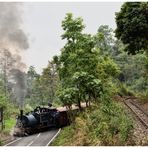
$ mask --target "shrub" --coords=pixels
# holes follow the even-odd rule
[[[119,87],[119,95],[124,96],[134,96],[134,92],[129,89],[125,84],[121,84],[120,82]]]
[[[138,99],[142,104],[147,103],[148,103],[148,90],[144,91],[146,92],[139,92],[136,94],[138,97]]]

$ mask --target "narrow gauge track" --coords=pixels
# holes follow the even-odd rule
[[[143,108],[134,101],[130,99],[125,99],[124,102],[128,107],[128,109],[129,107],[134,114],[135,114],[138,119],[147,130],[148,128],[148,113],[144,110],[143,109]]]

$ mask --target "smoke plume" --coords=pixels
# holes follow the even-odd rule
[[[0,45],[6,47],[7,43],[8,45],[8,47],[14,47],[16,51],[17,50],[20,50],[27,49],[29,46],[26,34],[25,34],[21,28],[21,22],[22,24],[21,15],[21,4],[19,3],[9,3],[1,2],[0,5]]]
[[[25,95],[26,93],[26,83],[25,79],[26,81],[25,77],[25,73],[21,71],[18,69],[12,69],[11,71],[11,75],[14,77],[11,79],[15,80],[15,84],[14,87],[16,98],[18,99],[17,101],[19,104],[21,109],[22,107],[23,109]]]
[[[1,68],[6,78],[7,76],[7,81],[4,81],[8,83],[8,82],[13,83],[13,91],[18,101],[20,107],[24,106],[23,105],[25,94],[26,89],[25,80],[25,74],[24,72],[26,67],[25,63],[22,62],[23,51],[24,51],[29,48],[28,38],[27,37],[22,28],[22,18],[21,20],[22,9],[21,11],[22,4],[18,3],[6,2],[0,2],[0,58],[1,62],[0,63],[2,68]]]

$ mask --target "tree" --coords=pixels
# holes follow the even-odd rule
[[[14,68],[15,62],[16,62],[14,58],[8,49],[1,49],[0,54],[0,65],[1,75],[4,83],[3,84],[5,91],[5,95],[7,98],[8,92],[8,86],[9,88],[8,84],[8,81],[10,73],[10,71],[12,68],[13,66]]]
[[[65,32],[64,33],[62,36],[62,39],[67,39],[68,45],[67,43],[65,47],[70,44],[70,45],[74,43],[81,37],[81,33],[85,26],[84,25],[82,22],[83,22],[83,19],[79,17],[79,18],[74,19],[72,13],[68,13],[66,16],[64,21],[62,21],[62,27]]]
[[[69,107],[67,108],[71,109],[72,104],[77,103],[76,100],[77,99],[79,90],[74,87],[67,87],[69,88],[65,88],[63,89],[62,87],[62,89],[58,91],[58,98],[60,99],[64,106]]]
[[[94,37],[95,42],[95,46],[101,50],[99,51],[103,54],[111,54],[109,55],[113,54],[113,47],[115,43],[115,39],[113,35],[114,35],[113,33],[113,29],[109,28],[110,27],[106,25],[103,25],[99,26],[97,33]]]
[[[62,21],[62,26],[64,31],[65,31],[63,35],[62,34],[62,39],[66,39],[68,41],[67,42],[62,50],[62,52],[59,60],[61,65],[59,69],[59,73],[62,87],[64,93],[66,89],[66,92],[70,93],[73,91],[69,91],[72,89],[75,90],[75,93],[68,96],[73,96],[74,94],[76,95],[73,100],[72,102],[75,103],[81,108],[81,102],[85,100],[87,104],[88,99],[88,97],[90,102],[90,100],[91,95],[92,96],[90,88],[89,89],[87,85],[91,82],[90,80],[90,76],[93,76],[93,79],[97,79],[98,75],[98,71],[97,67],[98,63],[98,55],[97,57],[98,51],[93,47],[95,47],[95,43],[93,38],[90,34],[86,34],[82,33],[84,26],[83,22],[81,18],[73,18],[72,14],[67,14],[64,21]],[[82,82],[85,81],[85,83],[80,83],[78,82]],[[63,94],[62,92],[61,90],[61,94]],[[89,98],[88,95],[90,96]]]
[[[27,74],[27,95],[26,96],[30,98],[33,98],[31,96],[33,92],[33,83],[37,76],[38,75],[36,71],[35,72],[35,67],[34,66],[30,66],[28,71]]]
[[[25,65],[21,61],[21,57],[19,55],[13,54],[11,53],[9,49],[5,49],[5,48],[0,50],[0,68],[1,78],[3,81],[3,85],[5,92],[6,99],[7,98],[12,100],[15,104],[16,102],[16,95],[14,91],[15,83],[16,85],[15,81],[16,82],[14,78],[15,78],[15,77],[12,71],[16,70],[16,69],[20,70],[18,69],[23,69]]]
[[[55,95],[59,79],[57,73],[57,67],[55,62],[54,61],[50,61],[49,60],[48,65],[45,69],[44,67],[41,77],[41,84],[43,92],[43,94],[45,98],[46,102],[48,100],[50,100],[50,102],[53,102],[55,98]]]
[[[35,70],[36,69],[32,66],[30,66],[28,71],[27,74],[27,97],[26,95],[27,100],[26,103],[32,106],[32,107],[40,104],[45,105],[50,101],[52,104],[54,100],[55,102],[56,96],[56,92],[59,82],[59,78],[57,73],[58,63],[58,57],[56,56],[54,56],[52,61],[48,61],[48,63],[47,67],[43,69],[42,74],[39,75]]]
[[[100,96],[100,92],[102,92],[102,87],[101,80],[96,78],[95,77],[94,75],[87,73],[89,72],[84,72],[82,71],[80,72],[75,72],[72,78],[73,82],[74,85],[77,90],[79,90],[76,97],[78,100],[78,101],[80,100],[84,102],[84,101],[86,102],[86,106],[88,106],[88,102],[90,106],[91,101],[96,101],[98,96],[99,98]],[[80,107],[80,102],[78,102],[78,103]]]
[[[61,84],[61,88],[59,92],[59,98],[61,98],[65,96],[66,99],[60,99],[66,104],[64,105],[69,104],[76,103],[79,107],[81,110],[81,102],[85,101],[87,105],[89,101],[89,103],[97,100],[101,95],[100,95],[103,90],[103,85],[108,82],[111,78],[116,76],[116,73],[118,73],[118,68],[116,64],[109,57],[103,56],[100,54],[100,50],[96,47],[96,41],[92,35],[83,33],[84,26],[83,22],[81,18],[73,18],[73,14],[68,14],[62,22],[62,26],[64,31],[65,31],[63,35],[62,34],[62,39],[66,39],[66,43],[62,50],[60,55],[59,58],[55,58],[57,62],[59,65],[58,72],[59,70],[59,76]],[[109,39],[108,38],[108,33],[105,38],[105,41],[104,39],[100,41],[99,45],[110,44],[111,40]],[[100,27],[100,31],[103,36],[105,36],[104,33],[109,28],[107,27],[103,28],[102,26],[102,30]],[[102,50],[109,50],[107,49],[103,49],[104,48],[108,48],[108,46],[102,46]],[[68,95],[66,93],[67,91]]]
[[[134,54],[135,54],[141,51],[145,51],[148,52],[148,3],[146,2],[127,2],[122,5],[120,12],[116,13],[116,19],[117,29],[115,30],[116,36],[119,40],[120,40],[126,45],[125,50],[129,52],[127,53]]]
[[[62,52],[59,60],[61,65],[61,67],[59,69],[59,77],[61,81],[62,85],[62,86],[67,85],[65,86],[70,85],[70,80],[73,74],[73,68],[74,70],[76,66],[75,65],[76,53],[76,49],[80,49],[80,43],[79,43],[81,39],[82,35],[82,31],[84,27],[83,23],[81,18],[78,18],[74,19],[72,14],[70,13],[68,13],[65,18],[62,22],[62,26],[64,31],[65,31],[63,35],[62,34],[62,39],[66,39],[67,42],[62,50]]]
[[[146,79],[147,72],[146,74],[145,72],[145,68],[147,57],[146,55],[141,53],[134,55],[127,55],[127,53],[125,52],[121,52],[121,53],[117,55],[115,59],[117,64],[118,64],[121,70],[121,73],[119,77],[119,80],[125,84],[133,90],[136,91],[145,91],[147,89],[148,85],[148,79]]]
[[[130,54],[137,54],[136,56],[130,57],[132,56],[127,56],[124,52],[120,54],[116,57],[119,64],[122,70],[122,77],[125,83],[126,84],[131,87],[134,91],[137,90],[138,92],[146,90],[148,85],[147,86],[148,74],[147,76],[148,69],[147,65],[148,57],[148,3],[146,2],[127,2],[122,5],[120,12],[117,13],[116,16],[117,29],[115,30],[116,36],[117,38],[123,42],[125,51],[126,51]],[[121,63],[121,58],[124,58],[124,62],[122,59],[122,66]]]
[[[30,66],[28,70],[26,75],[27,81],[27,90],[26,99],[26,103],[25,101],[26,105],[27,105],[31,107],[34,107],[40,104],[44,105],[43,104],[43,99],[42,95],[41,86],[40,76],[36,71],[34,66]]]

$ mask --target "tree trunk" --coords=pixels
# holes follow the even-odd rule
[[[78,97],[78,104],[79,110],[82,110],[80,99]]]
[[[91,97],[89,93],[88,104],[89,107],[90,105]]]
[[[88,103],[89,103],[89,107],[90,105],[90,99]]]
[[[88,107],[88,100],[84,101],[86,102],[86,107]]]

